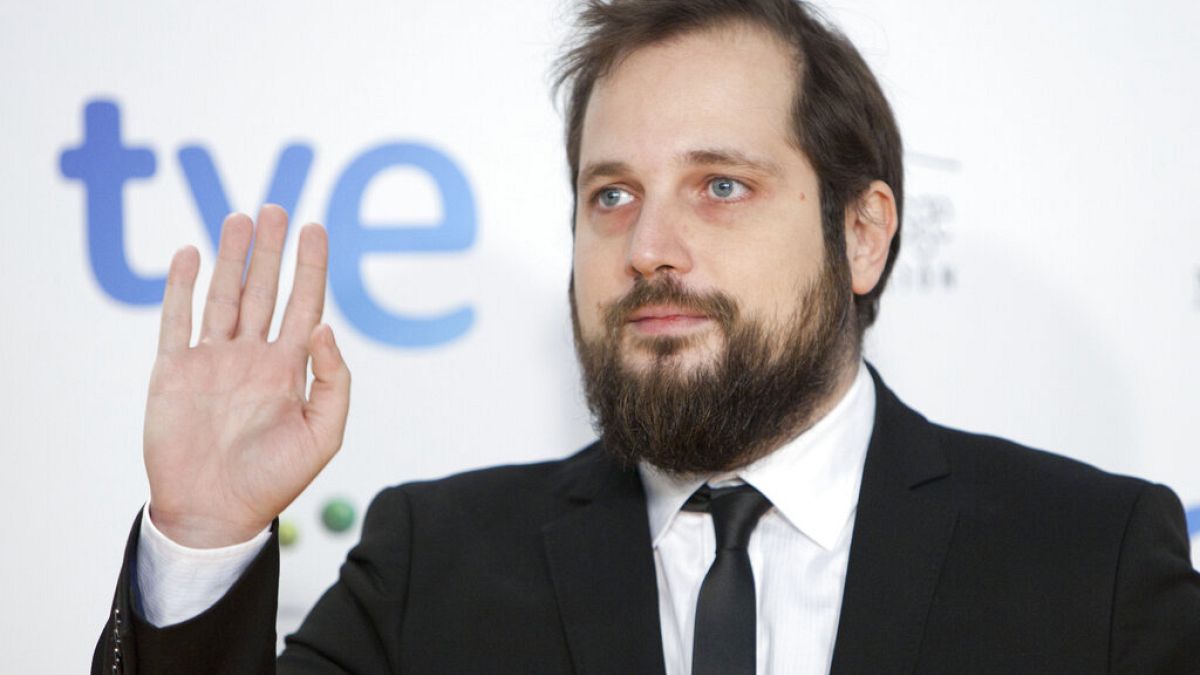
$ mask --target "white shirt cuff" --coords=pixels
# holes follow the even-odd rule
[[[206,549],[186,547],[171,540],[154,525],[150,517],[150,505],[147,501],[141,522],[136,567],[136,576],[143,617],[153,626],[162,627],[182,622],[199,615],[215,604],[233,585],[270,538],[269,527],[248,541],[226,547]]]

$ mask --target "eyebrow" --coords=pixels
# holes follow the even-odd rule
[[[581,169],[577,181],[578,186],[584,186],[599,178],[611,177],[628,173],[630,170],[629,165],[623,162],[615,161],[603,161],[590,163]]]
[[[719,165],[745,169],[776,176],[781,173],[780,167],[772,161],[752,157],[740,151],[726,148],[707,148],[687,151],[680,154],[677,160],[682,165],[703,166]],[[580,169],[577,186],[587,185],[596,179],[617,176],[629,173],[631,169],[627,163],[618,161],[601,161],[589,163]]]
[[[761,158],[755,158],[735,149],[719,148],[693,150],[683,153],[681,157],[684,164],[697,165],[719,165],[736,167],[773,175],[779,175],[782,171],[777,163]]]

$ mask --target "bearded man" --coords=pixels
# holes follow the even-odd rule
[[[601,438],[565,461],[493,469],[386,489],[372,502],[358,547],[276,662],[273,643],[279,554],[273,521],[339,448],[348,405],[349,374],[328,327],[319,325],[326,241],[319,225],[302,231],[295,285],[277,342],[266,342],[287,215],[268,205],[257,221],[234,215],[225,224],[198,345],[188,345],[197,253],[185,248],[172,262],[146,421],[151,503],[134,526],[108,626],[97,648],[93,672],[302,673],[1184,673],[1200,665],[1200,579],[1191,565],[1181,506],[1170,490],[1007,442],[935,426],[904,405],[863,360],[861,346],[898,250],[903,194],[900,138],[887,101],[862,58],[846,39],[793,0],[593,0],[581,14],[577,41],[560,65],[567,96],[567,154],[576,197],[571,309],[584,386]],[[258,241],[243,285],[242,263],[252,238]],[[305,397],[305,366],[310,357],[316,382]]]

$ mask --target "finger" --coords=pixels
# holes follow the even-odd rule
[[[164,354],[187,349],[190,343],[192,323],[192,300],[194,285],[199,267],[199,253],[194,246],[187,246],[175,252],[169,268],[163,300],[158,347],[159,354]]]
[[[254,233],[252,254],[245,284],[241,292],[240,312],[237,322],[237,335],[266,338],[276,302],[281,256],[286,234],[288,219],[286,211],[277,205],[269,204],[262,207]]]
[[[303,227],[300,233],[294,282],[280,330],[279,341],[301,350],[306,349],[314,328],[318,325],[323,311],[328,247],[325,230],[318,224],[311,223]]]
[[[232,336],[237,323],[244,265],[253,231],[253,223],[246,214],[235,213],[227,217],[223,224],[214,271],[206,300],[200,338],[227,339]]]
[[[350,385],[350,372],[336,344],[331,327],[323,324],[312,330],[308,344],[312,360],[313,381],[310,390],[309,399],[304,408],[304,415],[317,440],[318,446],[325,451],[324,460],[328,461],[340,446],[343,439],[349,403]]]

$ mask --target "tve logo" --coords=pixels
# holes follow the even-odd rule
[[[388,143],[370,148],[351,161],[335,182],[328,204],[325,222],[330,238],[329,282],[334,298],[353,326],[371,338],[396,347],[429,347],[452,341],[466,333],[474,322],[474,309],[467,304],[433,316],[412,317],[396,314],[379,305],[365,289],[359,261],[368,253],[456,251],[469,248],[476,238],[476,212],[472,192],[463,173],[447,155],[419,143]],[[155,151],[147,147],[126,146],[121,138],[119,106],[113,101],[95,100],[85,106],[83,142],[60,155],[60,170],[65,177],[82,181],[86,194],[87,241],[91,268],[102,290],[120,302],[137,306],[161,303],[166,276],[141,276],[130,268],[125,252],[123,184],[128,180],[153,178],[157,167]],[[431,225],[364,224],[359,216],[362,199],[371,181],[382,172],[397,167],[414,167],[430,175],[442,198],[442,221]],[[177,157],[215,251],[223,217],[232,210],[210,152],[201,145],[180,147]],[[265,198],[292,213],[304,186],[315,153],[310,145],[296,144],[282,148]]]
[[[1200,504],[1198,504],[1187,510],[1186,514],[1186,518],[1189,538],[1191,539],[1193,551],[1193,560],[1197,569],[1200,569],[1200,537]]]

